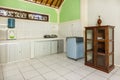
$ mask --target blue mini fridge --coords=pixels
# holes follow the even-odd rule
[[[67,43],[66,41],[67,53],[67,55],[68,57],[76,60],[80,58],[83,58],[84,56],[84,48],[83,44],[84,46],[83,41],[83,37],[67,37],[66,39]]]

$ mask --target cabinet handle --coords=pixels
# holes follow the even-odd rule
[[[20,54],[22,51],[19,51]]]

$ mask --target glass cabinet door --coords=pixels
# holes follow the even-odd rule
[[[97,48],[96,46],[97,50],[98,55],[99,54],[103,54],[104,56],[105,52],[105,30],[107,29],[103,28],[97,28]]]
[[[93,30],[91,29],[87,29],[86,32],[86,58],[87,62],[92,63],[93,63]]]
[[[105,38],[105,28],[98,28],[97,31],[97,40],[104,40]]]
[[[112,66],[113,64],[113,54],[110,54],[109,57],[109,66]]]
[[[105,63],[106,59],[106,55],[105,57],[106,52],[104,51],[106,51],[105,48],[106,43],[105,42],[105,33],[106,29],[104,28],[97,28],[97,37],[96,35],[97,39],[97,40],[96,44],[97,43],[96,47],[97,45],[96,50],[97,48],[96,57],[97,61],[96,59],[96,65],[101,67],[105,67],[106,65],[106,61]]]
[[[105,61],[106,61],[106,57],[103,55],[99,55],[98,53],[97,58],[97,66],[105,67],[106,66]]]
[[[113,29],[111,28],[109,28],[109,40],[113,40]]]
[[[88,39],[93,39],[93,30],[92,29],[88,29],[86,30],[87,38]]]
[[[109,33],[109,47],[107,48],[109,48],[108,52],[110,55],[109,56],[109,60],[108,58],[109,62],[109,66],[112,66],[114,63],[113,62],[114,57],[113,52],[114,52],[113,48],[114,50],[113,45],[114,47],[113,41],[114,43],[113,38],[114,38],[113,33],[113,28],[109,28],[108,31],[109,29],[108,33],[109,31],[108,35]]]
[[[87,62],[92,63],[93,63],[93,51],[89,52],[91,51],[87,51]]]
[[[113,51],[113,44],[114,46],[113,41],[113,29],[111,28],[107,29],[109,30],[109,53],[112,53]]]

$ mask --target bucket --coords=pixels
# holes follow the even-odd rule
[[[8,21],[8,28],[15,28],[15,19],[11,18],[9,18]]]

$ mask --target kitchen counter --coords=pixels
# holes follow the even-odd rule
[[[0,40],[0,64],[9,63],[23,60],[37,57],[42,56],[48,55],[56,53],[63,53],[64,51],[64,47],[65,49],[64,44],[65,38],[33,38],[31,39],[24,39],[8,40]]]
[[[0,45],[13,43],[20,42],[24,42],[22,41],[26,42],[39,41],[43,41],[56,40],[62,40],[66,38],[27,38],[29,39],[25,38],[25,39],[21,39],[9,40],[0,40]]]

